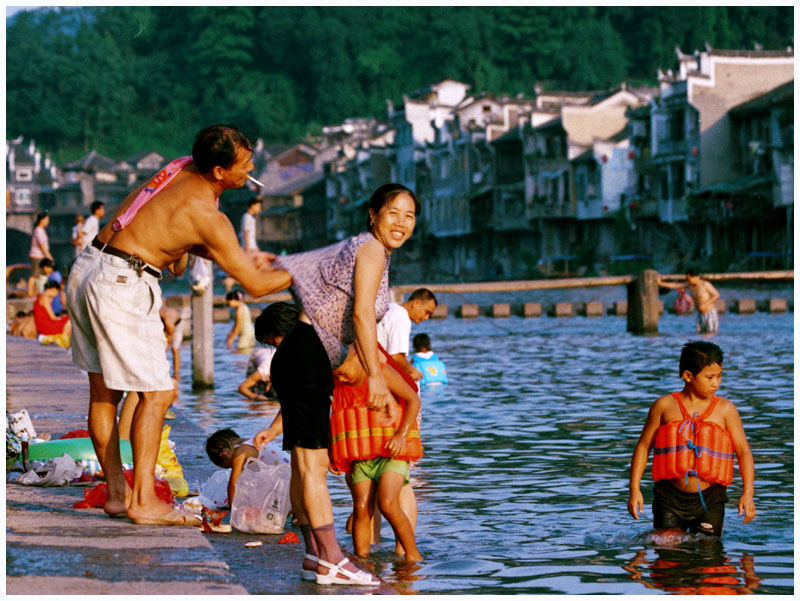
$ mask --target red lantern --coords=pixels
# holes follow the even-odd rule
[[[694,146],[691,151],[692,156],[696,156],[695,157],[699,155],[699,151],[698,147]]]
[[[632,150],[630,150],[628,154],[628,156],[629,160],[633,160],[635,157],[635,152]]]
[[[607,163],[608,161],[608,157],[606,155],[602,155],[601,158],[602,163]]]

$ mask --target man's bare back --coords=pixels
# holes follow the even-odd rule
[[[181,275],[185,269],[188,252],[216,261],[220,267],[240,282],[246,290],[257,297],[289,286],[291,282],[288,273],[256,267],[251,258],[239,247],[234,228],[228,219],[217,207],[216,199],[224,190],[243,186],[252,165],[249,150],[240,147],[235,164],[219,178],[200,173],[194,164],[187,165],[167,186],[141,207],[133,221],[118,233],[111,226],[118,216],[123,214],[135,199],[142,187],[137,188],[126,198],[111,220],[97,236],[100,241],[141,259],[159,269],[169,268],[177,275]]]
[[[146,262],[163,270],[180,258],[194,246],[203,244],[202,227],[197,227],[197,219],[209,226],[218,219],[215,214],[221,215],[216,207],[214,191],[210,183],[199,173],[194,165],[190,164],[183,169],[171,183],[140,209],[135,219],[124,229],[115,233],[111,225],[117,217],[123,214],[141,191],[141,186],[133,191],[118,209],[111,221],[100,231],[98,239],[132,255],[138,256]]]

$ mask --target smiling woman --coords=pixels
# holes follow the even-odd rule
[[[391,252],[401,247],[413,232],[420,205],[413,192],[400,184],[387,184],[374,191],[369,203],[368,230],[334,245],[303,253],[274,258],[275,267],[288,271],[292,278],[291,293],[302,311],[297,324],[286,336],[274,356],[271,368],[273,385],[280,401],[284,449],[292,452],[291,496],[293,508],[305,541],[306,553],[300,574],[321,584],[378,585],[379,581],[372,575],[359,569],[344,556],[335,537],[332,508],[327,486],[330,400],[334,373],[348,382],[362,380],[366,371],[368,390],[367,407],[380,410],[389,403],[390,395],[379,362],[376,325],[389,308],[388,271]],[[274,428],[258,432],[254,440],[257,447],[274,437]],[[352,342],[358,359],[345,360]]]

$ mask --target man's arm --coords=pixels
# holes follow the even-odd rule
[[[708,281],[704,279],[704,283],[707,293],[709,294],[709,298],[708,302],[711,306],[712,309],[716,302],[720,297],[719,293],[715,286]]]
[[[423,373],[412,365],[407,359],[405,354],[401,353],[397,353],[391,355],[412,378],[417,381],[421,380],[423,377]]]
[[[661,274],[658,274],[658,286],[666,288],[673,289],[687,288],[689,285],[688,280],[684,280],[676,282],[672,282],[666,281],[662,279]]]
[[[182,257],[168,266],[169,271],[178,277],[183,275],[187,266],[189,253],[185,253]]]
[[[195,212],[195,226],[200,234],[208,257],[213,260],[225,271],[241,283],[245,290],[256,298],[285,289],[291,285],[291,277],[287,271],[262,268],[257,268],[239,245],[233,226],[225,215],[215,209]],[[192,248],[191,252],[203,256]]]
[[[645,470],[650,450],[653,445],[656,433],[661,423],[664,404],[662,400],[669,397],[661,397],[651,406],[641,434],[634,451],[631,461],[629,487],[628,511],[635,519],[639,520],[639,515],[643,510],[644,502],[640,487],[641,479]]]
[[[754,461],[738,411],[732,403],[728,402],[728,406],[726,406],[725,421],[726,428],[730,433],[738,463],[743,486],[741,495],[738,504],[738,515],[745,514],[744,524],[755,518],[756,514],[756,507],[754,501]]]

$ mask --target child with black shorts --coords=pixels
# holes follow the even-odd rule
[[[745,514],[744,523],[751,521],[757,515],[753,497],[754,463],[738,411],[732,402],[714,395],[721,383],[723,352],[717,345],[704,341],[692,341],[683,346],[678,372],[684,381],[683,391],[664,396],[653,402],[631,460],[628,510],[637,521],[644,505],[640,482],[645,469],[650,449],[654,447],[653,468],[654,489],[653,512],[654,528],[687,530],[721,537],[724,517],[724,507],[727,500],[726,487],[732,482],[734,453],[738,462],[744,488],[738,503],[738,515]]]

